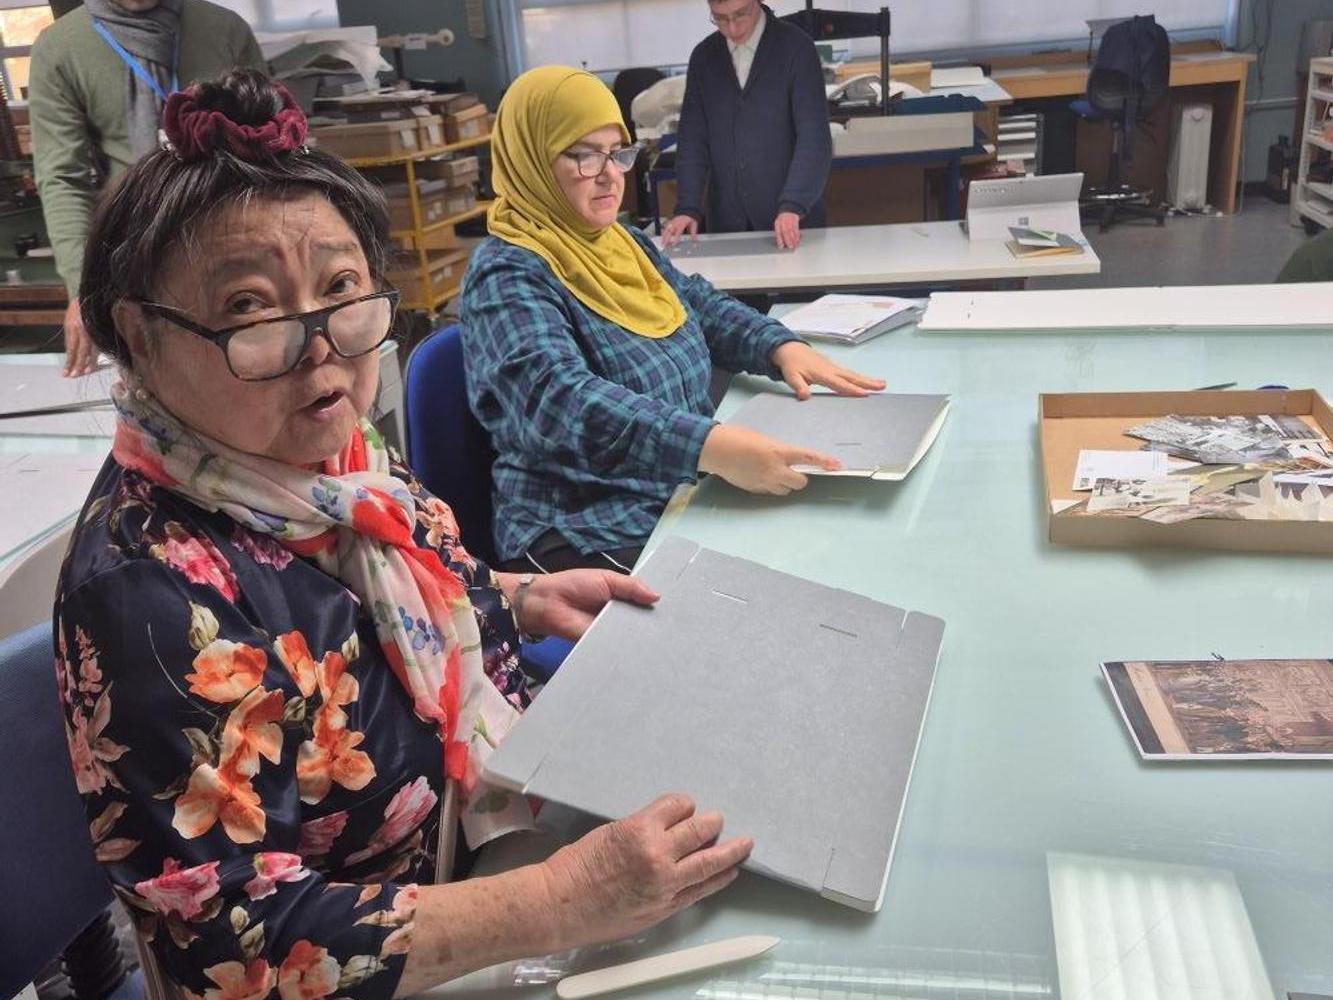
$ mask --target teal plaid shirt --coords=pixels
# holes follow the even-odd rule
[[[776,346],[797,338],[786,327],[713,288],[705,279],[679,272],[642,232],[630,230],[685,306],[686,322],[668,338],[652,339],[636,335],[590,311],[569,292],[536,253],[491,237],[473,250],[460,306],[470,406],[491,436],[498,457],[494,467],[494,537],[500,559],[519,558],[543,532],[553,528],[583,553],[643,545],[676,485],[696,478],[702,443],[715,421],[708,395],[712,366],[780,378],[769,359]]]

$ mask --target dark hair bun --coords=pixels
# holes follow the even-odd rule
[[[192,89],[196,106],[202,110],[219,112],[236,124],[260,127],[272,120],[283,108],[285,91],[260,72],[250,69],[235,69],[218,78],[195,84]]]
[[[181,160],[191,162],[225,152],[245,161],[267,160],[303,147],[308,128],[305,116],[288,90],[257,71],[236,69],[216,80],[198,84],[170,96],[163,111],[162,126],[172,150]]]

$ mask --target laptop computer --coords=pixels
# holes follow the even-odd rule
[[[1078,202],[1084,179],[1082,172],[1068,174],[975,180],[969,183],[965,229],[971,239],[1009,239],[1011,227],[1050,230],[1074,236],[1082,236]]]

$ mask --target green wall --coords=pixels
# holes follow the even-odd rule
[[[446,79],[464,78],[469,89],[477,91],[485,102],[494,109],[502,84],[499,71],[501,44],[494,2],[484,2],[487,19],[487,38],[475,39],[468,35],[464,2],[460,0],[338,0],[340,23],[345,26],[375,25],[381,35],[418,32],[433,32],[441,28],[451,28],[457,40],[449,47],[432,46],[423,51],[404,51],[404,67],[408,77]]]
[[[1297,67],[1302,26],[1309,19],[1333,19],[1333,0],[1240,0],[1237,45],[1249,51],[1255,51],[1256,41],[1250,15],[1258,12],[1259,42],[1263,39],[1265,11],[1272,5],[1271,30],[1265,61],[1263,87],[1260,93],[1258,67],[1252,67],[1247,88],[1247,113],[1245,126],[1242,177],[1244,181],[1262,181],[1266,175],[1268,146],[1280,135],[1292,136],[1296,113]],[[1307,66],[1299,70],[1302,77],[1309,70]]]

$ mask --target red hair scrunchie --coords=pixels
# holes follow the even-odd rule
[[[269,158],[298,149],[304,145],[308,130],[307,120],[291,94],[283,85],[274,83],[274,88],[282,99],[283,107],[272,119],[260,126],[241,125],[219,111],[199,108],[196,103],[197,89],[193,87],[170,94],[163,111],[162,126],[173,152],[183,161],[190,162],[206,158],[217,150],[225,150],[243,160],[250,161]]]

